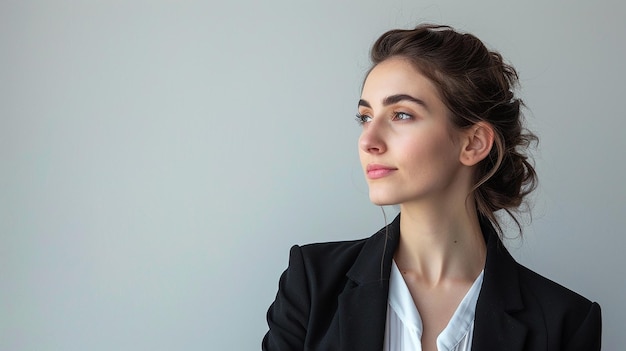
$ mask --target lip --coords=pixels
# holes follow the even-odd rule
[[[385,177],[391,174],[397,170],[397,168],[379,164],[368,164],[366,168],[366,174],[368,179],[377,179]]]

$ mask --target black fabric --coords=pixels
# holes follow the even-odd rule
[[[393,222],[369,238],[360,240],[293,246],[290,251],[289,266],[281,276],[277,296],[267,312],[269,330],[261,343],[264,351],[335,350],[381,351],[383,346],[391,263],[399,238],[399,215]],[[504,247],[490,224],[483,223],[482,228],[487,244],[487,255],[483,281],[476,308],[472,351],[496,351],[500,350],[521,351],[581,351],[600,350],[601,336],[601,313],[599,305],[529,270],[516,262]]]

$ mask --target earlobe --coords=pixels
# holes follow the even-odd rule
[[[488,156],[493,146],[495,135],[493,127],[489,124],[485,122],[478,122],[468,129],[465,138],[465,143],[461,152],[460,159],[461,163],[467,166],[472,166],[480,162]]]

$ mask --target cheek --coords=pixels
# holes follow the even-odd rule
[[[403,152],[405,162],[413,171],[422,173],[427,172],[435,172],[441,167],[445,167],[457,163],[458,159],[458,148],[450,138],[448,134],[435,132],[428,134],[424,134],[419,137],[415,137],[407,141],[400,146]]]

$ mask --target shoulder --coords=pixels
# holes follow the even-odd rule
[[[385,252],[392,251],[396,241],[392,235],[382,229],[369,237],[363,239],[342,241],[315,243],[303,245],[295,245],[291,248],[288,271],[298,272],[308,283],[309,290],[320,293],[329,292],[334,293],[350,280],[356,283],[380,279],[381,262],[390,260],[391,256],[386,257]],[[390,265],[389,261],[386,266]]]
[[[581,295],[546,277],[524,266],[513,258],[495,232],[491,231],[487,239],[487,260],[485,268],[485,284],[483,284],[489,299],[503,300],[508,309],[515,310],[521,309],[531,311],[537,315],[545,315],[546,321],[555,318],[571,318],[579,320],[584,317],[591,307],[593,303]]]
[[[582,322],[585,317],[594,303],[585,297],[562,285],[535,272],[518,263],[521,288],[527,303],[542,309],[545,313],[554,316],[559,316],[566,320]]]
[[[526,350],[599,350],[601,335],[601,315],[600,306],[579,294],[529,269],[515,260],[493,232],[488,238],[488,246],[484,280],[476,311],[482,337],[490,340],[488,334],[500,326],[501,320],[493,317],[502,312],[521,323],[527,333]]]
[[[294,245],[290,251],[288,268],[281,275],[277,294],[267,313],[267,321],[270,328],[263,341],[263,349],[299,350],[304,348],[305,340],[319,331],[327,329],[337,307],[337,298],[348,282],[347,274],[354,265],[366,245],[371,242],[371,237],[366,239],[309,244],[305,245]]]
[[[572,308],[581,307],[585,309],[589,307],[591,303],[587,298],[552,280],[535,272],[521,264],[517,263],[521,285],[526,294],[531,299],[550,309],[567,307]]]
[[[325,266],[329,264],[330,262],[338,264],[353,261],[359,254],[362,250],[364,245],[371,238],[362,238],[364,239],[331,242],[313,243],[300,246],[296,245],[291,248],[292,254],[294,250],[299,250],[306,262],[315,265],[321,264]]]
[[[331,242],[314,243],[303,245],[294,245],[290,251],[290,258],[289,267],[300,264],[306,276],[310,279],[320,282],[316,277],[324,277],[323,281],[330,282],[342,279],[352,267],[366,244],[372,237],[363,239]]]
[[[520,287],[525,306],[528,312],[533,311],[535,316],[540,316],[543,320],[541,324],[545,326],[547,330],[551,330],[562,337],[562,345],[568,345],[569,349],[591,350],[599,349],[601,336],[601,310],[599,304],[590,300],[576,292],[523,266],[518,264]]]

